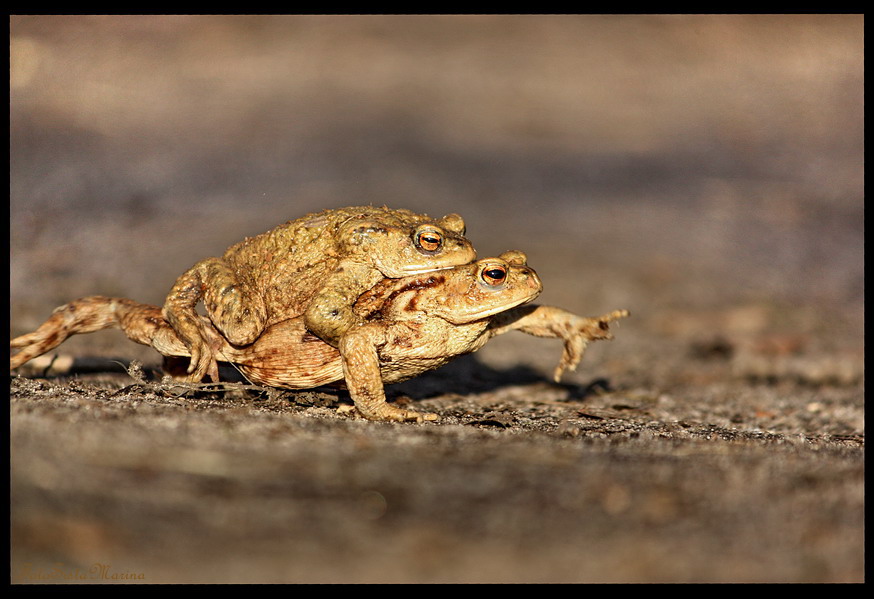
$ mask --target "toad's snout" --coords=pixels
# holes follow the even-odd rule
[[[538,290],[542,289],[542,283],[539,278],[535,271],[528,269],[525,271],[527,285],[530,289],[534,290]]]

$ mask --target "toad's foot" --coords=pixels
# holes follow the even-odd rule
[[[414,422],[421,423],[427,421],[435,421],[440,418],[435,414],[427,413],[421,413],[416,411],[399,408],[390,404],[383,404],[375,410],[364,412],[357,406],[345,405],[337,409],[338,413],[343,414],[347,414],[353,412],[357,412],[368,420],[395,422]]]
[[[562,357],[554,372],[554,381],[559,382],[565,370],[575,370],[578,365],[589,342],[597,340],[609,340],[614,337],[608,325],[612,322],[629,316],[629,310],[616,310],[598,317],[581,317],[573,316],[567,319],[563,326],[558,329],[559,335],[564,341],[564,345]]]
[[[192,344],[189,348],[191,357],[186,376],[181,377],[183,381],[196,383],[203,381],[208,376],[212,382],[219,382],[218,368],[218,364],[211,347],[205,343],[202,344]]]

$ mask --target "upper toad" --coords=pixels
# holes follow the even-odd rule
[[[348,207],[309,214],[231,246],[222,257],[208,258],[197,263],[177,280],[163,305],[163,315],[190,351],[189,380],[200,381],[206,376],[217,382],[216,344],[225,340],[234,346],[245,346],[254,342],[266,328],[278,322],[302,315],[307,330],[331,345],[338,345],[345,334],[362,321],[351,309],[358,296],[384,278],[397,278],[469,263],[475,259],[475,250],[464,236],[464,221],[458,214],[450,214],[438,220],[406,210],[383,207]],[[202,300],[210,323],[223,335],[224,340],[209,339],[195,307]]]

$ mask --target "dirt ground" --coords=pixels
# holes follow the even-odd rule
[[[80,336],[57,348],[58,359],[23,368],[10,379],[11,581],[15,583],[786,582],[863,582],[864,572],[863,16],[859,15],[747,16],[11,17],[10,336],[32,331],[58,305],[85,295],[116,295],[158,304],[185,268],[243,238],[316,209],[372,203],[464,217],[480,257],[520,248],[545,282],[541,302],[590,316],[625,307],[633,314],[616,328],[614,340],[591,345],[579,369],[556,385],[549,376],[560,355],[559,342],[511,333],[435,372],[387,389],[392,400],[439,414],[440,421],[420,424],[371,423],[337,411],[349,397],[328,388],[292,394],[243,385],[197,391],[161,383],[158,355],[112,331]]]

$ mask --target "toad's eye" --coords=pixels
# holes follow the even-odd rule
[[[482,271],[481,276],[482,280],[487,284],[491,286],[497,286],[502,284],[506,279],[507,275],[507,271],[505,267],[498,265],[494,265],[488,267]]]
[[[440,249],[442,245],[443,239],[442,235],[438,232],[427,228],[416,233],[414,240],[417,247],[422,250],[429,252],[434,252]]]

